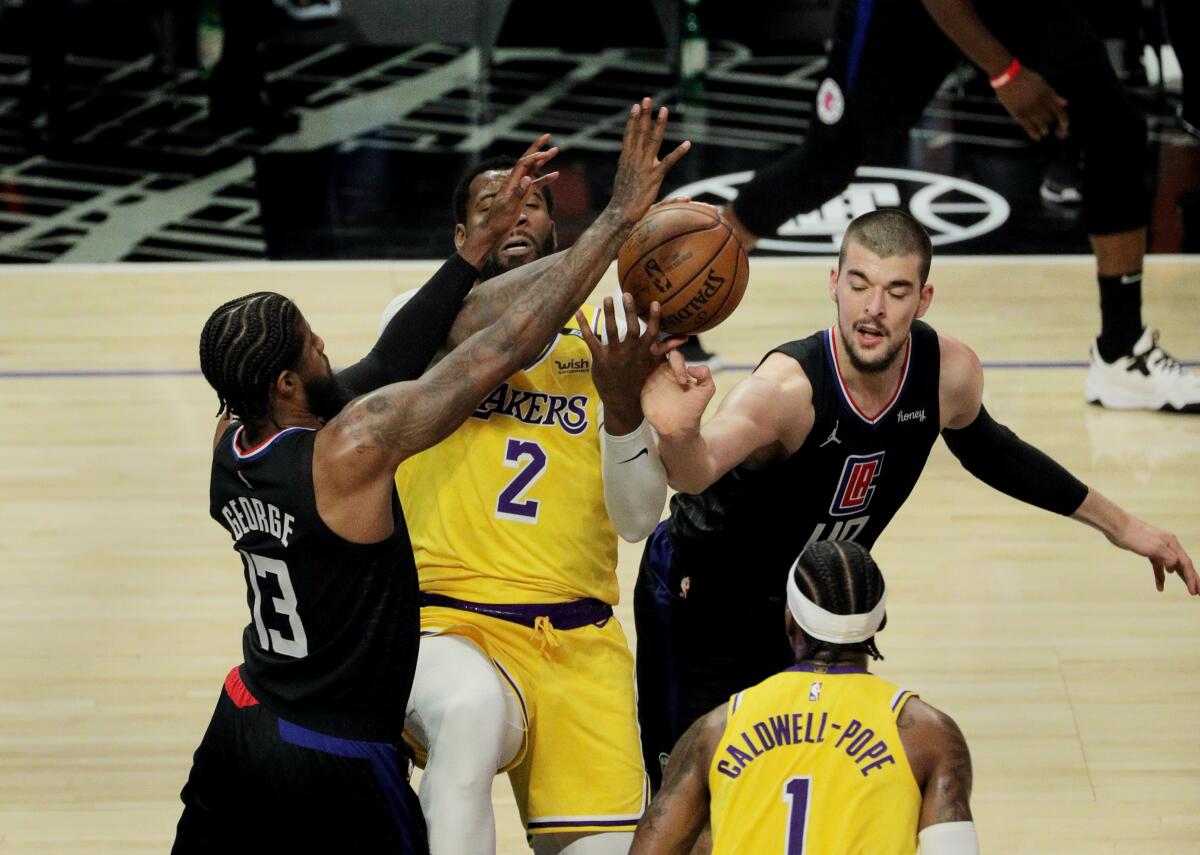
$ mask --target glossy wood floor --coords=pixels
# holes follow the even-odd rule
[[[246,609],[241,573],[226,536],[207,516],[207,478],[215,400],[196,370],[198,333],[210,309],[231,296],[268,287],[294,296],[338,363],[356,359],[369,345],[380,311],[394,293],[422,282],[433,266],[301,266],[6,269],[0,276],[0,853],[123,853],[167,851],[179,810],[178,793],[227,671],[238,659]],[[1080,525],[1017,504],[972,480],[939,444],[918,489],[875,549],[893,592],[879,673],[914,689],[958,719],[975,754],[975,812],[986,853],[1200,853],[1200,607],[1173,577],[1164,595],[1155,593],[1149,568]],[[993,414],[1130,510],[1173,529],[1200,558],[1200,418],[1101,411],[1084,405],[1082,361],[1098,318],[1089,260],[936,260],[931,323],[970,342],[989,364],[986,403]],[[750,290],[736,316],[704,340],[730,363],[752,364],[768,347],[830,323],[825,261],[756,262]],[[1164,258],[1148,265],[1146,319],[1162,328],[1164,344],[1181,358],[1200,358],[1200,259]],[[502,852],[526,851],[505,780],[496,783]],[[629,601],[638,547],[621,550],[622,618],[632,630]],[[724,389],[744,375],[731,369],[717,379]]]

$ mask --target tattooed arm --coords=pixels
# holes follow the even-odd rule
[[[922,806],[918,825],[919,829],[943,823],[966,822],[972,819],[969,802],[972,785],[972,768],[970,754],[963,734],[952,718],[917,698],[912,698],[905,705],[896,721],[905,750],[918,785],[922,792]]]
[[[693,846],[709,822],[709,800],[708,773],[718,743],[726,725],[727,715],[726,706],[722,705],[694,723],[684,734],[674,748],[664,776],[663,783],[637,827],[630,855],[685,855],[693,851]]]
[[[667,115],[665,107],[651,125],[649,98],[631,109],[610,204],[571,248],[514,297],[505,310],[416,381],[389,385],[354,401],[322,430],[316,439],[313,475],[319,513],[332,530],[351,541],[370,542],[391,533],[390,500],[394,470],[402,460],[440,441],[460,425],[495,386],[538,355],[600,279],[627,235],[656,197],[664,174],[690,148],[686,141],[660,162],[657,155],[665,131]]]

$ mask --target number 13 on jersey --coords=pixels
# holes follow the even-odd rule
[[[497,500],[495,513],[498,518],[532,524],[537,523],[540,506],[540,501],[526,497],[527,493],[545,473],[549,461],[546,453],[537,442],[509,437],[506,444],[503,465],[519,470],[500,493]]]

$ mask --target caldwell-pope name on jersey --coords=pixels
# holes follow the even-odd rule
[[[854,718],[844,724],[831,721],[828,712],[809,713],[786,713],[770,716],[721,745],[719,753],[724,755],[717,763],[716,770],[730,778],[738,778],[745,767],[766,752],[789,746],[816,745],[844,752],[847,758],[858,765],[863,777],[886,764],[894,764],[895,760],[886,741],[876,738],[876,731]]]
[[[472,417],[486,421],[494,415],[509,417],[531,425],[552,426],[556,424],[573,437],[582,433],[587,429],[589,423],[587,411],[588,395],[561,396],[542,392],[522,390],[503,383],[492,392],[473,413]]]

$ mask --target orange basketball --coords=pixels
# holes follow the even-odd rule
[[[646,315],[652,301],[659,301],[662,311],[662,328],[669,333],[693,334],[712,329],[730,315],[740,302],[748,280],[748,260],[746,252],[728,224],[712,206],[693,202],[668,204],[652,211],[637,224],[621,248],[618,257],[618,273],[621,289],[633,295],[640,314]]]

